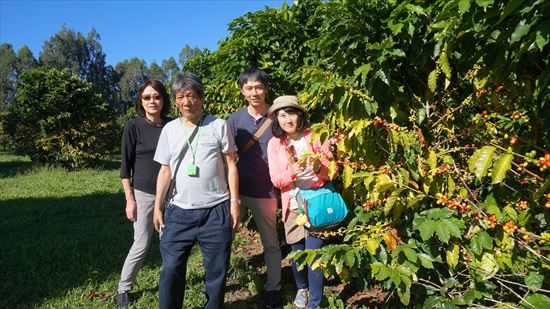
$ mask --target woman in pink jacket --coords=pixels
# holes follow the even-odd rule
[[[328,141],[322,145],[319,140],[310,141],[312,133],[309,129],[309,123],[305,109],[299,105],[295,96],[282,96],[277,98],[267,112],[273,119],[272,129],[273,137],[268,144],[268,161],[271,180],[275,187],[281,189],[282,213],[287,243],[291,245],[292,251],[308,249],[317,249],[323,246],[323,240],[308,234],[307,230],[303,225],[295,223],[299,213],[299,209],[296,197],[300,189],[308,189],[322,187],[328,180],[328,158],[332,157]],[[317,308],[322,301],[324,280],[322,269],[313,270],[309,267],[298,272],[296,262],[293,262],[292,267],[296,285],[298,290],[294,302],[297,307]],[[302,158],[312,153],[322,154],[307,162]],[[309,303],[307,296],[309,289]]]

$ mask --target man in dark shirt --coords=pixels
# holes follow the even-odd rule
[[[276,191],[270,179],[267,157],[267,144],[272,135],[269,126],[253,145],[243,152],[243,148],[261,126],[268,119],[267,114],[269,106],[266,102],[266,95],[268,83],[267,75],[263,70],[249,68],[240,75],[238,83],[242,93],[248,102],[248,106],[233,113],[228,120],[228,125],[234,136],[239,155],[237,164],[239,176],[239,188],[241,203],[241,218],[243,218],[246,211],[250,210],[261,237],[267,271],[267,281],[264,286],[266,293],[266,300],[267,308],[281,308],[280,282],[281,276],[281,251],[277,231],[277,204]]]

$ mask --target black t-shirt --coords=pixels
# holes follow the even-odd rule
[[[120,178],[131,178],[133,188],[150,194],[155,194],[157,176],[160,169],[160,164],[154,161],[153,159],[161,131],[165,124],[171,120],[167,118],[163,119],[162,124],[158,126],[149,121],[145,117],[141,117],[130,120],[126,123],[122,137],[121,152],[121,163]]]

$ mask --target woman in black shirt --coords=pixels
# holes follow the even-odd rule
[[[123,131],[121,150],[121,170],[120,175],[126,199],[126,217],[133,222],[134,232],[134,241],[123,266],[116,297],[117,305],[122,308],[126,308],[130,302],[129,294],[138,272],[148,250],[153,231],[152,218],[156,187],[156,181],[160,165],[153,159],[160,134],[163,127],[170,119],[166,117],[170,108],[170,100],[164,85],[158,81],[146,81],[140,86],[135,104],[136,111],[141,116],[127,122]]]

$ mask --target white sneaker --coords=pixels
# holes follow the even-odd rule
[[[307,289],[299,289],[297,292],[293,303],[294,303],[295,306],[301,308],[305,308],[307,304]]]

